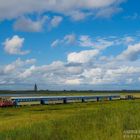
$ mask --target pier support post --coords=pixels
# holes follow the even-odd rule
[[[41,100],[40,103],[41,105],[45,105],[45,101],[43,100]]]
[[[99,102],[99,97],[97,97],[97,102]]]
[[[63,99],[63,103],[66,104],[67,104],[67,99],[65,99],[67,98]]]
[[[83,99],[82,97],[82,103],[86,102],[85,101],[84,97]]]

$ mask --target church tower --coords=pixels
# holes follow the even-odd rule
[[[34,87],[34,91],[37,92],[38,88],[37,90],[37,84],[35,83]]]

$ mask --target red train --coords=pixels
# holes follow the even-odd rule
[[[14,102],[13,101],[8,99],[0,98],[0,107],[9,107],[7,106],[11,107],[9,106],[14,106]]]

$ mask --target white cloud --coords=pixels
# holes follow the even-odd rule
[[[55,16],[51,18],[52,17],[47,16],[43,16],[39,17],[35,20],[33,20],[30,18],[26,16],[27,17],[23,16],[21,17],[20,17],[16,20],[14,24],[14,28],[16,31],[31,32],[40,32],[44,30],[45,28],[49,30],[57,27],[62,22],[63,18],[60,16]]]
[[[84,50],[86,51],[76,52],[75,52],[68,54],[67,60],[68,62],[79,63],[86,63],[90,61],[96,57],[99,53],[99,51],[97,50]]]
[[[39,13],[44,13],[49,12],[56,13],[60,13],[64,15],[72,15],[73,11],[79,12],[78,16],[76,17],[82,17],[83,19],[83,15],[81,13],[85,11],[89,11],[93,13],[95,16],[100,10],[105,9],[110,9],[112,8],[113,10],[108,10],[110,11],[105,13],[107,13],[107,15],[112,13],[112,11],[114,12],[124,0],[89,0],[83,1],[85,0],[79,0],[77,3],[77,0],[68,1],[64,0],[42,0],[41,2],[37,0],[11,0],[13,1],[5,0],[1,0],[0,3],[0,19],[10,19],[18,17],[26,14]]]
[[[69,74],[70,72],[72,76],[73,74],[76,75],[81,74],[83,70],[81,66],[68,66],[67,68],[66,66],[66,70]]]
[[[91,15],[94,15],[92,13],[88,12],[77,11],[73,11],[67,14],[70,16],[71,16],[71,18],[75,21],[77,21],[82,20]]]
[[[26,78],[30,77],[32,74],[34,70],[35,72],[35,68],[36,69],[34,65],[32,66],[28,69],[27,69],[22,73],[19,74],[19,78],[25,79]]]
[[[118,60],[125,60],[134,61],[138,59],[140,52],[140,43],[139,43],[137,44],[136,44],[128,46],[129,47],[125,50],[119,55],[117,57]]]
[[[25,17],[21,17],[18,19],[17,20],[14,24],[14,29],[18,31],[31,32],[39,32],[43,30],[44,25],[48,19],[48,17],[47,16],[43,16],[41,19],[33,20],[29,19],[31,18]]]
[[[137,81],[137,75],[139,75],[140,69],[140,67],[135,67],[129,66],[131,67],[125,66],[121,67],[121,66],[116,67],[118,68],[111,68],[101,67],[102,66],[95,68],[89,68],[85,69],[83,73],[82,74],[83,78],[84,76],[84,83],[87,84],[89,83],[94,85],[98,85],[98,84],[102,85],[113,84],[111,85],[116,84],[124,84],[122,85],[133,83]],[[106,65],[108,65],[107,63]]]
[[[75,34],[69,34],[65,36],[62,42],[64,42],[66,44],[72,44],[76,41],[76,37]]]
[[[139,57],[140,45],[133,37],[129,36],[125,36],[121,37],[116,37],[102,38],[100,37],[96,38],[94,42],[96,47],[89,50],[82,50],[88,47],[81,48],[82,51],[76,52],[72,52],[67,55],[67,61],[63,62],[59,61],[55,61],[50,64],[39,65],[39,66],[35,64],[35,59],[24,60],[18,59],[10,64],[0,67],[0,84],[4,85],[11,84],[16,84],[20,83],[31,84],[35,82],[41,85],[46,85],[45,88],[53,87],[52,90],[58,86],[64,87],[60,89],[73,87],[72,89],[79,87],[80,90],[83,87],[93,89],[97,87],[108,87],[108,89],[112,89],[115,87],[123,89],[132,87],[132,85],[140,85],[140,61]],[[125,47],[132,42],[136,44],[132,45],[128,45],[127,49],[118,54],[114,56],[107,56],[109,55],[104,56],[102,55],[105,50],[99,47],[97,42],[101,42],[98,44],[103,44],[103,48],[112,44],[109,42],[113,42],[113,47],[116,43],[119,39],[121,45],[116,47],[122,47],[125,43]],[[62,38],[60,43],[65,40],[65,44],[73,42],[70,35],[66,35],[66,36]],[[90,36],[90,41],[87,43],[88,45],[93,43],[93,39]],[[83,45],[87,46],[86,43]],[[106,45],[104,47],[104,44],[108,44]],[[92,43],[88,43],[91,41]],[[69,40],[70,37],[70,42]]]
[[[98,38],[94,40],[92,40],[90,36],[86,35],[83,35],[79,37],[79,46],[84,47],[88,47],[95,48],[100,50],[105,49],[108,47],[112,46],[114,43],[114,41],[112,41],[106,40],[102,38]]]
[[[66,35],[62,38],[64,39],[57,39],[51,43],[51,47],[55,47],[60,45],[64,46],[69,45],[73,45],[76,41],[76,35],[74,34],[69,34],[67,35]]]
[[[9,54],[15,55],[14,54],[20,55],[24,55],[29,53],[29,51],[22,51],[21,48],[23,47],[24,39],[25,38],[20,38],[20,37],[16,35],[14,36],[10,39],[11,38],[7,38],[4,43],[3,42],[5,52],[7,52]]]
[[[38,84],[44,84],[55,87],[60,84],[64,89],[67,86],[72,86],[76,87],[76,86],[80,87],[82,85],[90,85],[90,87],[94,86],[95,87],[101,85],[108,85],[111,89],[113,84],[117,86],[118,84],[120,89],[122,86],[127,85],[133,84],[139,82],[140,72],[140,67],[133,64],[135,66],[131,66],[127,64],[122,65],[117,62],[115,62],[111,67],[109,63],[106,63],[100,64],[98,60],[92,62],[95,63],[99,64],[97,65],[83,65],[89,63],[85,60],[84,64],[79,64],[67,62],[65,63],[58,61],[52,63],[48,65],[35,66],[35,60],[33,59],[25,60],[17,59],[16,61],[4,67],[3,68],[4,73],[0,73],[1,78],[0,80],[0,84],[20,83],[26,83],[31,84],[37,81]],[[132,64],[132,62],[129,63]]]
[[[126,78],[126,83],[131,84],[133,83],[133,79],[131,78],[127,79]]]
[[[80,46],[85,47],[93,47],[95,45],[91,40],[91,38],[87,35],[82,35],[81,37],[80,35],[79,44]]]
[[[51,43],[51,47],[55,47],[59,45],[60,41],[58,38],[57,40],[56,40]]]
[[[91,68],[90,70],[86,69],[83,73],[83,77],[84,76],[88,78],[92,78],[91,77],[93,78],[94,77],[98,78],[97,77],[99,78],[100,77],[102,73],[102,69],[100,68]]]
[[[122,40],[122,42],[123,40],[126,45],[131,43],[135,41],[133,37],[129,36],[127,36],[123,38]]]
[[[106,49],[106,48],[114,45],[114,42],[113,41],[109,41],[104,39],[98,39],[95,43],[95,48],[102,50],[102,49]]]
[[[4,66],[0,68],[0,78],[1,76],[0,84],[5,84],[3,85],[12,84],[18,84],[23,81],[23,77],[22,79],[20,79],[20,75],[25,71],[23,70],[28,69],[28,67],[31,67],[29,66],[35,64],[36,60],[34,59],[21,60],[19,57],[18,59],[11,63]],[[27,78],[29,78],[28,76]]]
[[[51,19],[50,24],[50,28],[55,28],[56,27],[62,22],[63,18],[60,16],[55,16]]]
[[[7,73],[12,73],[19,68],[24,66],[33,64],[37,61],[34,59],[28,59],[24,61],[22,61],[19,57],[18,59],[10,64],[6,65],[3,70],[5,72],[3,73],[9,74]]]
[[[68,79],[70,80],[66,80],[65,83],[65,84],[72,85],[77,85],[81,84],[80,79]]]
[[[101,37],[94,37],[87,35],[80,35],[78,36],[74,34],[67,34],[69,35],[65,35],[62,39],[56,39],[56,40],[52,42],[51,46],[54,47],[58,46],[62,45],[60,46],[73,45],[77,45],[79,47],[92,48],[97,49],[101,51],[107,49],[109,47],[113,47],[117,46],[122,47],[130,45],[135,43],[138,42],[138,36],[136,35],[135,37],[133,36],[126,35],[118,37],[117,36]]]
[[[97,12],[96,17],[97,18],[101,18],[99,17],[104,18],[102,17],[106,18],[110,18],[112,15],[117,13],[121,11],[123,9],[116,7],[108,7],[106,8],[102,8],[101,10]]]

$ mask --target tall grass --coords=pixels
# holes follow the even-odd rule
[[[90,103],[82,103],[63,105],[55,105],[43,106],[31,107],[0,109],[0,140],[123,140],[123,132],[126,130],[140,130],[140,101],[114,101],[110,102]]]

